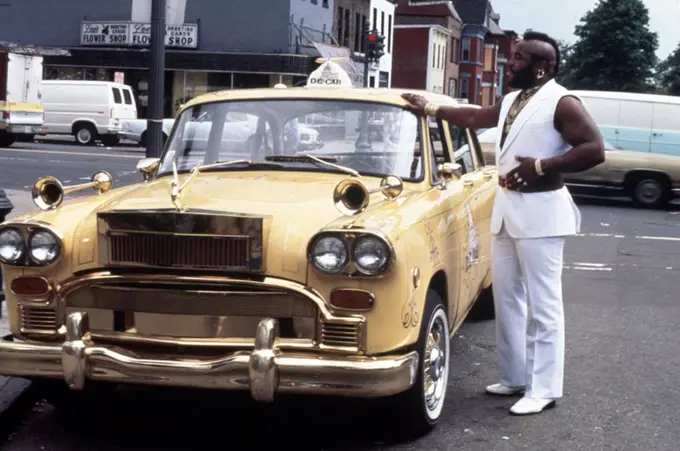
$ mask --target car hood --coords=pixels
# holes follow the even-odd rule
[[[334,207],[333,192],[338,183],[347,178],[359,179],[369,190],[379,187],[380,179],[372,177],[355,178],[348,175],[323,173],[222,171],[199,174],[181,193],[180,201],[187,211],[197,210],[262,216],[266,217],[264,234],[265,260],[268,275],[306,282],[306,249],[310,238],[321,229],[351,226],[378,230],[388,235],[404,223],[404,205],[415,200],[419,192],[418,185],[406,185],[401,196],[391,201],[379,193],[371,194],[369,208],[355,216],[344,216]],[[75,243],[70,273],[97,268],[96,248],[92,250],[93,259],[77,257],[90,242],[93,247],[97,240],[97,213],[131,210],[151,214],[156,210],[176,210],[170,196],[172,177],[166,176],[153,181],[124,187],[101,196],[90,196],[72,199],[55,210],[25,216],[19,219],[49,223],[65,234],[65,240]],[[180,184],[184,183],[188,175],[184,174],[180,176]]]

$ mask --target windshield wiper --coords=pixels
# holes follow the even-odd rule
[[[347,173],[356,177],[360,176],[359,172],[353,169],[332,163],[337,160],[337,158],[324,156],[318,157],[308,154],[303,154],[301,155],[283,155],[269,156],[265,157],[265,160],[270,161],[301,161],[318,163]]]
[[[176,162],[173,160],[173,179],[171,187],[171,199],[178,211],[183,211],[184,208],[180,201],[180,195],[187,185],[197,177],[201,170],[211,169],[239,164],[244,164],[250,167],[258,166],[273,167],[283,167],[283,165],[269,162],[255,162],[243,159],[237,160],[225,161],[207,164],[200,164],[193,168],[190,175],[180,187],[179,183],[179,179]]]

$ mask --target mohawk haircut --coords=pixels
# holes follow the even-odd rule
[[[558,75],[561,57],[559,46],[556,40],[548,35],[547,34],[530,30],[527,30],[523,36],[523,40],[529,40],[540,41],[548,44],[552,46],[555,52],[556,56],[556,60],[554,68],[554,76]]]

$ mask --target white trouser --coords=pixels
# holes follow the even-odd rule
[[[526,386],[525,396],[556,399],[563,396],[564,349],[565,341],[561,278],[565,237],[518,239],[510,237],[503,227],[498,235],[492,235],[491,255],[493,294],[495,299],[497,344],[499,353],[500,383],[510,387]]]

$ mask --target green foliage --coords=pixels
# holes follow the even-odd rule
[[[581,23],[575,27],[575,34],[578,38],[577,42],[568,49],[567,60],[559,72],[565,71],[560,77],[569,88],[632,92],[651,92],[654,88],[653,81],[658,60],[655,53],[658,47],[658,35],[649,29],[649,11],[641,0],[600,0],[598,4],[581,19]]]
[[[573,54],[573,46],[564,41],[558,41],[560,53],[560,63],[559,72],[556,78],[558,82],[569,89],[575,89],[577,84],[573,76],[573,68],[571,55]]]
[[[680,43],[675,51],[669,55],[667,59],[660,63],[657,72],[657,85],[662,93],[673,95],[680,96]]]

